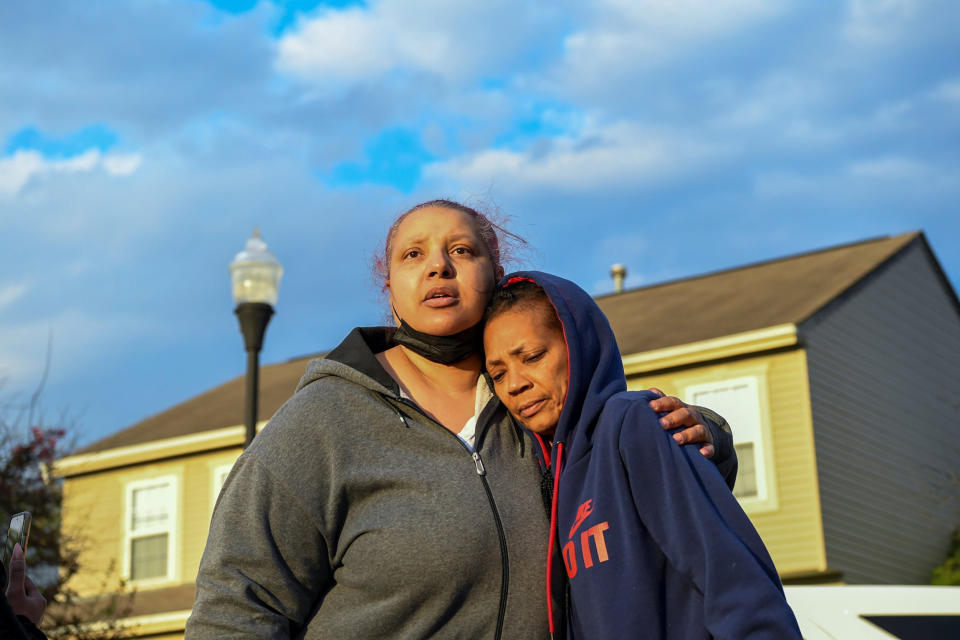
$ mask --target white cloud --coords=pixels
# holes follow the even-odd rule
[[[654,185],[697,170],[709,160],[718,157],[720,151],[685,133],[652,130],[639,124],[625,122],[602,127],[587,127],[579,135],[555,140],[545,148],[536,147],[519,151],[503,149],[491,149],[429,165],[424,170],[425,178],[443,181],[451,180],[477,188],[506,186],[524,189],[554,189],[566,192],[583,192],[596,189],[631,188]]]
[[[960,172],[955,166],[901,156],[892,155],[852,162],[846,168],[846,173],[856,181],[860,181],[865,187],[874,189],[874,193],[896,193],[900,196],[919,201],[933,196],[947,198],[960,194]]]
[[[709,102],[716,110],[710,117],[710,122],[726,130],[734,130],[754,133],[772,126],[780,128],[786,124],[795,127],[797,133],[809,133],[810,124],[800,121],[790,122],[792,118],[805,118],[811,107],[824,102],[824,89],[816,79],[799,74],[780,71],[768,75],[749,85],[709,83],[705,87]]]
[[[39,153],[30,151],[20,151],[9,158],[0,158],[0,195],[16,195],[30,179],[34,175],[42,171],[45,162]]]
[[[654,0],[646,2],[631,0],[605,0],[598,2],[594,15],[583,29],[570,35],[565,44],[564,76],[576,82],[602,81],[611,75],[656,67],[669,60],[683,55],[717,38],[733,34],[779,13],[785,4],[778,0]]]
[[[322,10],[310,17],[301,18],[295,29],[283,35],[277,45],[276,68],[321,86],[338,86],[375,79],[394,71],[434,74],[465,85],[478,74],[506,64],[510,67],[516,66],[518,53],[533,46],[556,14],[553,9],[505,0],[490,0],[468,3],[439,0],[376,1],[367,7]]]
[[[908,180],[913,181],[917,184],[922,184],[923,179],[933,174],[932,167],[927,166],[923,163],[908,158],[891,156],[864,160],[851,163],[847,169],[850,175],[860,178],[879,180]]]
[[[25,293],[29,290],[29,286],[25,283],[18,283],[4,286],[0,286],[0,310],[16,301]]]
[[[47,172],[61,172],[65,173],[86,172],[93,170],[99,163],[101,159],[101,152],[95,149],[91,149],[81,154],[64,160],[47,161],[45,159],[44,166]]]
[[[960,103],[960,79],[955,78],[943,82],[931,93],[931,97],[937,100],[950,103]]]
[[[304,21],[296,31],[284,36],[278,44],[278,65],[280,69],[299,75],[333,79],[342,79],[360,76],[374,76],[385,72],[400,61],[402,35],[398,31],[391,33],[383,22],[363,8],[352,8],[342,11],[329,11],[314,19]]]
[[[134,152],[129,154],[109,154],[103,158],[103,164],[106,171],[112,175],[124,176],[132,173],[137,170],[142,161],[142,155]]]
[[[0,158],[0,196],[14,197],[35,177],[59,173],[87,173],[101,167],[110,175],[128,175],[137,169],[141,161],[140,154],[104,154],[96,149],[91,149],[79,155],[63,160],[48,159],[38,152],[31,150],[21,150],[8,157]]]
[[[850,40],[863,44],[877,45],[889,43],[910,31],[905,28],[916,12],[916,2],[912,0],[849,0],[847,22],[844,29],[846,35]]]

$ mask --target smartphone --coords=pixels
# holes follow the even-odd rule
[[[12,516],[6,533],[6,536],[2,550],[2,558],[4,570],[3,575],[3,588],[5,592],[9,580],[10,562],[15,545],[19,543],[24,552],[26,552],[31,523],[31,516],[30,512],[21,512]]]

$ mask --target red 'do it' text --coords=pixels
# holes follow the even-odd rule
[[[579,507],[575,523],[570,532],[570,540],[563,546],[562,553],[565,566],[569,578],[575,577],[579,569],[577,547],[579,546],[579,556],[585,569],[593,568],[595,561],[601,563],[608,561],[609,557],[603,533],[609,529],[609,521],[604,521],[580,532],[578,546],[574,537],[577,529],[592,512],[592,500],[587,500]]]

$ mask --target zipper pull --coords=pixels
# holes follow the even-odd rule
[[[476,466],[477,474],[480,476],[485,476],[485,469],[480,456],[478,452],[473,452],[472,456],[475,462]]]

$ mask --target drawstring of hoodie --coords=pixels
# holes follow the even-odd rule
[[[550,517],[550,530],[548,547],[546,582],[547,607],[549,623],[549,630],[551,639],[555,638],[555,627],[552,598],[552,575],[555,540],[557,536],[557,515],[558,491],[563,455],[563,442],[557,442],[556,446],[554,478]]]
[[[558,490],[562,463],[564,442],[554,442],[556,449],[555,453],[551,456],[551,451],[539,433],[531,432],[540,445],[540,449],[542,453],[546,474],[550,474],[552,469],[552,494],[549,509],[550,526],[548,544],[548,552],[546,566],[546,593],[549,631],[551,639],[555,639],[555,625],[552,595],[552,583],[554,551],[557,532]]]
[[[554,479],[551,467],[551,461],[549,449],[540,435],[535,432],[531,432],[533,436],[540,445],[540,451],[543,457],[543,462],[541,472],[540,492],[545,514],[549,522],[551,511],[553,490],[554,486]]]
[[[391,402],[381,393],[368,389],[367,391],[375,398],[391,410],[396,414],[401,424],[406,428],[410,428],[410,426],[405,415],[396,405]]]

